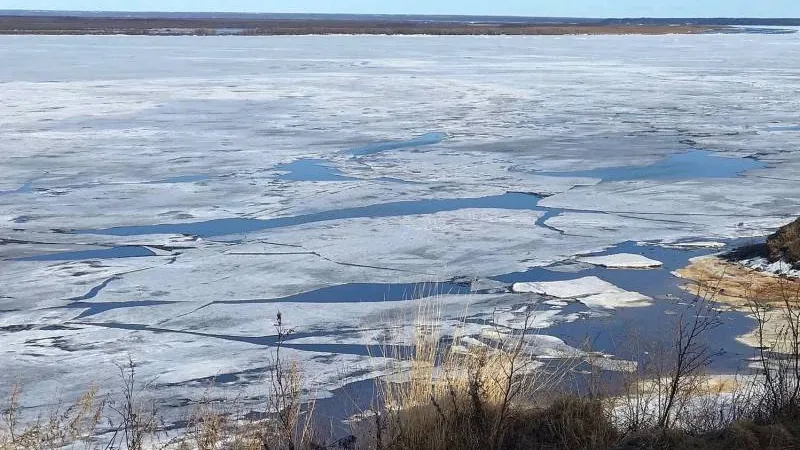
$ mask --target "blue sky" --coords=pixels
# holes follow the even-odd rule
[[[407,14],[459,14],[592,17],[800,17],[800,0],[463,0],[0,0],[0,9],[88,10],[143,11],[216,11],[239,12],[302,12],[325,13]]]

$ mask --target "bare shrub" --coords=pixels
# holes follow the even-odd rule
[[[222,411],[218,410],[215,404],[206,398],[204,398],[199,403],[193,412],[190,421],[190,427],[188,431],[190,439],[186,440],[194,443],[195,450],[215,450],[219,448],[220,444],[226,440],[227,429],[229,428],[229,416]]]
[[[277,336],[276,343],[268,359],[268,368],[264,375],[267,390],[262,410],[245,412],[240,398],[212,401],[206,396],[200,400],[191,415],[187,435],[180,439],[184,447],[199,450],[299,450],[324,448],[315,443],[313,424],[314,401],[306,401],[302,369],[299,363],[287,358],[283,350],[286,339],[293,333],[293,329],[285,325],[282,315],[279,311],[273,324]]]
[[[266,449],[278,449],[293,450],[306,448],[313,442],[312,429],[313,402],[303,411],[303,379],[300,366],[297,362],[283,358],[281,351],[286,338],[295,331],[284,325],[282,315],[278,311],[274,325],[277,335],[277,341],[274,353],[271,358],[271,369],[268,374],[269,378],[269,394],[267,400],[267,414],[269,418],[264,421],[261,436],[262,446]]]
[[[120,393],[116,396],[112,396],[108,406],[112,414],[108,419],[109,425],[113,430],[107,449],[112,450],[145,450],[150,448],[159,431],[160,423],[156,403],[145,398],[144,394],[153,387],[154,381],[139,383],[136,377],[136,364],[130,357],[126,363],[118,365],[120,379],[122,384]]]
[[[674,362],[668,373],[669,377],[663,400],[659,406],[660,411],[657,426],[661,428],[667,428],[674,424],[676,417],[684,411],[686,399],[696,392],[697,382],[700,371],[709,365],[714,357],[719,354],[710,349],[704,338],[707,333],[721,324],[718,311],[714,307],[709,297],[697,297],[690,306],[681,312],[678,322],[678,327],[674,341],[673,354]]]
[[[757,322],[756,336],[758,347],[757,361],[763,380],[763,394],[758,410],[759,420],[769,420],[777,416],[798,414],[800,410],[800,285],[795,283],[781,282],[778,287],[777,300],[767,305],[755,295],[749,300],[750,309]]]
[[[23,423],[20,403],[21,389],[16,385],[12,390],[7,402],[2,411],[2,421],[0,425],[0,450],[27,450],[34,449],[47,450],[84,448],[88,450],[99,448],[95,443],[94,437],[102,417],[106,400],[99,398],[97,388],[91,388],[72,405],[68,407],[58,404],[52,408],[46,417],[38,417],[30,423]]]
[[[718,353],[710,348],[705,338],[708,333],[721,324],[719,313],[712,300],[713,295],[709,293],[696,297],[683,308],[677,317],[674,332],[668,337],[666,342],[660,341],[637,348],[642,362],[637,371],[622,374],[622,394],[607,401],[613,412],[615,422],[625,434],[634,434],[644,430],[655,428],[663,430],[694,423],[693,417],[705,414],[702,400],[706,393],[707,379],[704,375],[704,370]]]

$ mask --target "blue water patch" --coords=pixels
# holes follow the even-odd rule
[[[446,137],[446,133],[436,132],[430,132],[418,137],[406,140],[390,141],[380,142],[353,149],[348,152],[354,156],[364,156],[376,154],[387,151],[431,145],[441,143]]]
[[[626,166],[562,172],[551,172],[539,171],[535,174],[556,177],[576,177],[601,179],[605,181],[655,180],[668,180],[718,178],[729,178],[734,177],[748,170],[766,167],[764,163],[752,158],[733,158],[721,157],[712,152],[699,150],[694,150],[683,153],[675,154],[651,165],[645,166]]]
[[[156,254],[146,247],[138,246],[121,246],[117,247],[95,250],[91,250],[64,252],[45,254],[15,259],[15,261],[74,261],[87,260],[110,259],[157,256]]]
[[[576,323],[561,323],[547,329],[542,333],[559,337],[569,345],[579,348],[590,348],[595,351],[612,354],[621,359],[642,361],[638,357],[648,358],[644,352],[653,352],[663,350],[664,346],[675,345],[670,341],[675,335],[675,331],[681,312],[688,311],[687,319],[691,319],[693,310],[690,296],[684,298],[659,301],[646,308],[619,308],[606,316],[585,318]],[[712,351],[718,351],[719,355],[706,368],[713,373],[735,373],[746,368],[747,363],[746,359],[755,355],[755,350],[739,342],[734,338],[753,331],[755,321],[742,312],[726,311],[720,314],[720,326],[708,331],[703,337],[703,342],[708,342]]]
[[[265,303],[328,303],[405,301],[444,295],[463,295],[471,293],[470,287],[466,285],[453,283],[415,283],[393,284],[369,283],[353,283],[349,284],[336,285],[287,297],[274,299],[230,300],[217,301],[213,304],[242,304]]]
[[[98,285],[91,288],[86,294],[68,299],[68,301],[75,302],[80,302],[92,299],[98,296],[101,291],[108,287],[111,283],[120,279],[119,276],[115,275],[105,280]]]
[[[661,268],[645,270],[639,269],[613,269],[588,265],[586,269],[576,273],[554,271],[546,267],[538,267],[532,268],[527,271],[498,275],[491,279],[509,284],[521,282],[563,281],[590,276],[596,276],[625,290],[639,292],[652,297],[657,297],[667,295],[682,295],[683,292],[674,280],[671,272],[687,266],[692,258],[708,255],[721,251],[717,249],[698,248],[694,249],[671,248],[652,245],[640,245],[635,242],[627,241],[614,246],[604,251],[585,255],[583,256],[605,256],[623,253],[638,254],[664,263]]]
[[[551,230],[563,235],[564,233],[563,231],[555,228],[547,224],[547,221],[551,219],[560,215],[564,211],[561,209],[552,208],[548,209],[542,209],[545,213],[540,217],[536,220],[535,225],[541,227]],[[576,210],[575,210],[577,212],[581,212]]]
[[[354,344],[321,343],[305,344],[300,344],[284,343],[282,347],[291,348],[295,350],[320,353],[344,354],[371,357],[393,357],[406,360],[414,354],[414,346],[399,346],[395,345],[389,346],[380,345]]]
[[[199,182],[206,181],[211,178],[209,174],[195,174],[191,175],[186,175],[173,177],[162,180],[154,181],[146,183],[148,184],[167,184],[190,183],[194,183]]]
[[[86,309],[81,314],[73,319],[71,320],[76,320],[92,316],[116,309],[123,309],[139,307],[157,306],[174,304],[179,302],[163,301],[137,301],[115,302],[103,302],[99,303],[78,301],[65,306],[66,308],[75,309]]]
[[[78,234],[93,234],[123,236],[162,234],[172,234],[191,235],[203,238],[247,233],[270,229],[345,219],[364,218],[394,217],[412,215],[424,215],[470,208],[486,209],[528,210],[547,211],[537,205],[541,196],[522,193],[507,193],[501,195],[473,198],[432,199],[394,202],[322,212],[304,215],[261,220],[257,219],[238,218],[218,219],[200,222],[141,226],[130,226],[91,230],[77,230]]]
[[[289,172],[278,177],[278,179],[290,181],[349,181],[356,179],[345,176],[338,170],[328,165],[327,161],[319,159],[301,159],[293,162],[276,166],[275,170]]]
[[[368,379],[348,384],[333,391],[331,397],[317,399],[314,404],[314,413],[312,417],[317,423],[319,428],[331,432],[332,436],[343,440],[335,443],[328,448],[353,448],[348,446],[349,438],[353,432],[353,425],[347,420],[366,411],[383,410],[382,400],[384,392],[375,380]]]
[[[693,296],[680,289],[680,285],[671,272],[689,264],[689,259],[715,253],[720,249],[682,249],[638,244],[634,242],[624,242],[602,252],[595,253],[586,256],[599,256],[623,253],[640,254],[664,263],[663,268],[648,270],[626,269],[613,269],[591,266],[577,273],[557,272],[544,267],[539,267],[526,271],[497,276],[492,279],[506,283],[522,282],[565,281],[590,276],[595,276],[623,289],[642,293],[659,300],[652,305],[644,308],[619,308],[601,317],[583,318],[575,323],[559,323],[547,329],[546,334],[559,337],[571,346],[582,348],[588,344],[592,350],[613,354],[622,359],[636,359],[636,352],[644,349],[627,347],[621,343],[632,342],[639,344],[657,342],[674,331],[670,327],[681,311],[691,307]],[[710,331],[707,336],[708,341],[716,343],[721,354],[708,368],[713,371],[725,372],[736,371],[745,359],[753,355],[752,349],[736,341],[734,337],[750,332],[754,321],[741,312],[729,311],[722,314],[720,327]],[[730,241],[728,246],[738,246],[743,240]],[[566,309],[562,313],[572,312]]]
[[[18,194],[29,193],[33,192],[32,182],[26,182],[20,187],[16,189],[12,190],[0,190],[0,195]]]
[[[779,132],[789,132],[800,131],[800,125],[796,125],[794,126],[788,125],[790,126],[774,126],[766,127],[765,129],[766,131]]]

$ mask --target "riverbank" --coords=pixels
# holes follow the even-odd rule
[[[709,299],[750,315],[756,320],[757,326],[753,331],[737,338],[738,341],[752,347],[787,354],[797,352],[797,321],[800,308],[800,278],[774,273],[751,264],[753,254],[759,252],[764,245],[752,245],[730,253],[694,258],[688,266],[677,271],[676,275],[688,281],[682,288],[699,298]]]
[[[549,23],[484,23],[462,22],[421,22],[399,19],[392,21],[318,19],[308,20],[280,19],[217,19],[169,18],[86,17],[0,16],[0,34],[11,35],[143,35],[154,36],[217,35],[260,36],[298,35],[644,35],[693,34],[735,31],[731,26],[686,25],[587,24]]]

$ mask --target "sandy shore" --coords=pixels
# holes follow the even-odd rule
[[[737,338],[740,342],[756,348],[769,347],[778,352],[785,352],[789,350],[783,336],[791,321],[796,321],[800,310],[800,279],[783,277],[749,268],[737,263],[728,261],[717,256],[709,256],[692,260],[690,265],[676,272],[676,275],[689,281],[683,286],[688,292],[732,307],[737,310],[749,313],[755,318],[757,313],[762,318],[763,324],[762,334],[758,329]]]

